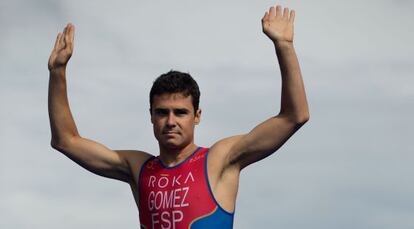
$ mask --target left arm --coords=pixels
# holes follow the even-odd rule
[[[286,8],[282,11],[281,5],[276,7],[271,7],[262,19],[262,24],[263,32],[271,39],[274,44],[278,61],[280,66],[282,85],[281,100],[281,106],[279,114],[270,118],[257,126],[248,134],[231,137],[218,142],[217,145],[224,146],[223,150],[227,152],[223,167],[236,167],[239,171],[250,164],[260,160],[270,155],[280,148],[302,125],[308,121],[309,117],[309,113],[307,101],[299,64],[293,45],[293,27],[295,11],[290,11]]]

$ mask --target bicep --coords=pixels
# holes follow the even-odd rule
[[[72,160],[84,168],[98,175],[123,181],[129,182],[131,178],[129,165],[126,156],[126,152],[119,151],[115,151],[108,148],[102,144],[92,140],[80,137],[73,137],[61,146],[55,148],[64,154]]]
[[[270,118],[257,126],[248,133],[240,137],[234,142],[229,150],[229,164],[233,164],[238,165],[241,169],[270,155],[276,151],[299,129],[302,124],[300,124],[282,116],[276,116],[271,118]]]

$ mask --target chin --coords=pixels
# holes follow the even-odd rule
[[[177,141],[177,139],[166,139],[162,144],[164,148],[172,150],[180,150],[184,148],[190,144],[191,144],[191,141],[188,142],[184,141]]]
[[[172,141],[168,141],[168,140],[166,141],[162,144],[165,148],[174,150],[175,149],[179,149],[181,148],[183,144],[181,143],[182,144]]]

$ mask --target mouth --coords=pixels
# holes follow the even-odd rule
[[[163,134],[166,135],[177,135],[180,133],[176,131],[164,131]]]

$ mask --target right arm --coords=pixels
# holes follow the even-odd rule
[[[55,149],[61,152],[72,160],[86,169],[96,174],[130,183],[133,179],[134,172],[150,155],[143,152],[131,150],[122,150],[114,151],[97,142],[81,137],[78,131],[71,113],[67,96],[66,81],[66,66],[73,52],[74,30],[74,25],[68,24],[62,33],[58,34],[56,41],[48,62],[49,73],[49,81],[48,106],[51,131],[51,146]]]

